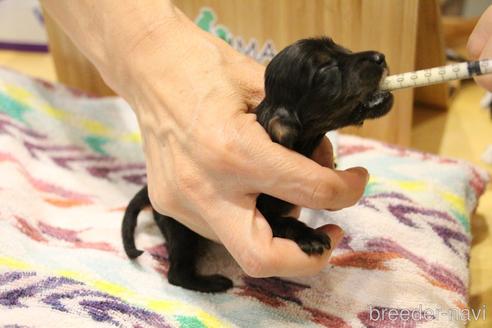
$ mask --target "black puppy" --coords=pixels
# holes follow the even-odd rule
[[[321,141],[326,132],[351,125],[361,125],[365,119],[377,118],[387,113],[391,108],[393,101],[392,93],[378,90],[379,83],[387,74],[387,66],[383,54],[373,51],[353,53],[335,44],[331,39],[319,38],[302,40],[290,45],[273,58],[266,70],[265,79],[265,97],[256,110],[258,122],[265,128],[273,141],[309,157]],[[155,221],[166,239],[170,265],[168,275],[169,283],[189,289],[205,292],[220,292],[232,287],[232,280],[219,275],[204,276],[196,273],[196,265],[198,244],[203,238],[172,218],[153,211]],[[294,240],[304,252],[310,255],[320,254],[331,247],[329,238],[325,234],[312,229],[296,219],[286,217],[294,205],[268,195],[262,194],[257,198],[257,207],[269,223],[274,236]],[[130,258],[137,258],[143,252],[135,248],[134,233],[139,212],[150,203],[146,186],[131,201],[125,213],[122,226],[122,234],[125,251]]]

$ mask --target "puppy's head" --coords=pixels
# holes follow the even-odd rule
[[[387,113],[393,104],[393,97],[391,93],[379,90],[380,81],[386,76],[388,70],[384,55],[380,53],[372,51],[353,53],[334,43],[331,39],[323,38],[301,40],[287,47],[274,57],[267,68],[265,79],[265,101],[274,108],[281,108],[283,115],[287,113],[295,115],[303,130],[303,134],[316,135],[331,130],[351,125],[361,125],[365,119],[377,118]]]

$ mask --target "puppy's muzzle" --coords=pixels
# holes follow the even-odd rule
[[[366,99],[362,104],[366,111],[365,116],[367,118],[374,118],[379,117],[387,113],[391,108],[393,101],[393,96],[390,92],[379,90],[379,86],[382,80],[384,80],[388,74],[388,68],[384,54],[375,51],[359,52],[359,60],[361,65],[365,66],[365,70],[362,69],[361,74],[367,75],[367,77],[371,85],[369,88],[373,90],[368,95]]]

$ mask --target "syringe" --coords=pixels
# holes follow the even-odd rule
[[[492,59],[484,59],[477,61],[472,61],[452,64],[444,66],[393,75],[386,77],[382,82],[380,86],[381,90],[386,90],[391,91],[404,88],[412,88],[425,86],[442,83],[453,80],[458,80],[470,78],[477,75],[492,74]]]

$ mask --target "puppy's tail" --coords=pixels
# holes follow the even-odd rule
[[[134,234],[137,222],[137,218],[141,210],[150,204],[150,200],[148,196],[148,190],[147,185],[136,194],[130,202],[126,209],[123,220],[122,225],[122,236],[123,244],[125,252],[129,258],[133,259],[141,255],[143,251],[137,249],[135,243]]]

